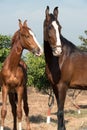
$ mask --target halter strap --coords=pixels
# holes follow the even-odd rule
[[[62,49],[62,46],[60,45],[58,45],[54,47],[50,47],[53,49],[51,50],[55,50],[58,46],[59,49],[60,46]]]

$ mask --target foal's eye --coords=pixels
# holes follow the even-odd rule
[[[49,31],[48,35],[50,39],[51,37],[51,33]]]
[[[25,35],[26,38],[29,38],[29,35]]]

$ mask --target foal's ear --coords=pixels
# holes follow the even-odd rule
[[[27,20],[25,20],[23,24],[23,26],[27,27]]]
[[[19,21],[19,27],[21,30],[22,26],[22,23],[20,19],[18,19]]]
[[[49,7],[48,5],[45,11],[46,19],[48,22],[50,18],[49,15]]]
[[[53,13],[57,21],[58,15],[59,11],[58,13],[58,7],[55,7]]]

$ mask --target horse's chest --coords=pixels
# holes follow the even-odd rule
[[[3,73],[3,80],[6,85],[11,88],[16,87],[20,85],[21,85],[21,83],[23,79],[23,72],[19,73],[18,71],[13,72],[9,71],[5,71],[7,72]]]
[[[19,80],[18,82],[17,76],[16,76],[13,74],[11,74],[8,79],[8,76],[6,82],[7,80],[7,84],[14,85],[14,86],[18,84]]]
[[[46,65],[46,74],[48,78],[49,81],[53,84],[57,84],[59,80],[59,72],[58,68],[55,67],[57,66],[48,67],[50,66]]]

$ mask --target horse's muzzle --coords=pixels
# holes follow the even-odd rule
[[[57,46],[53,48],[52,49],[53,55],[56,56],[60,56],[62,52],[62,47],[61,46]]]

